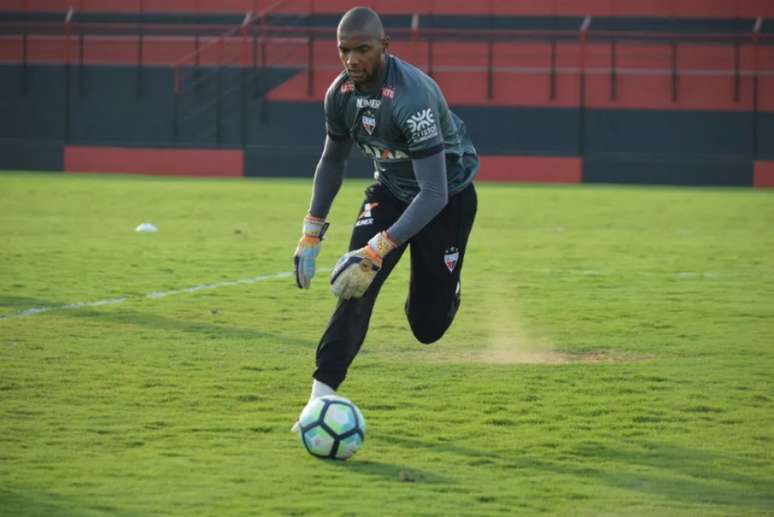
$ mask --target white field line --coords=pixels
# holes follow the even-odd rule
[[[63,310],[71,310],[84,308],[119,304],[129,300],[152,299],[158,299],[170,296],[239,285],[245,285],[285,278],[293,277],[293,272],[281,272],[268,275],[262,275],[235,280],[230,280],[208,284],[202,284],[190,287],[165,291],[152,291],[139,296],[126,296],[87,302],[79,302],[56,306],[33,307],[14,314],[0,315],[0,321],[27,317],[47,312]],[[740,276],[716,272],[652,272],[640,271],[636,273],[642,276],[658,276],[671,275],[683,279],[710,278]],[[611,276],[627,273],[604,270],[569,270],[535,269],[534,273],[554,275]],[[330,268],[318,268],[316,272],[323,272],[330,271]]]
[[[207,284],[203,284],[190,287],[165,291],[154,291],[135,297],[126,296],[87,302],[79,302],[56,306],[33,307],[11,315],[0,315],[0,321],[26,317],[53,311],[79,309],[84,308],[119,304],[132,299],[157,299],[170,296],[239,285],[246,285],[294,276],[292,272],[282,272],[268,275],[262,275],[235,280],[231,280]]]

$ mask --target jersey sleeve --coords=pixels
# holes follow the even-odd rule
[[[408,145],[408,153],[411,158],[418,159],[433,155],[443,150],[443,139],[439,117],[439,101],[431,91],[426,90],[419,94],[412,94],[410,99],[398,103],[393,112],[396,124],[405,138]]]
[[[345,122],[345,114],[344,107],[341,96],[338,91],[341,89],[341,80],[335,80],[326,93],[324,104],[326,132],[331,139],[337,141],[344,140],[349,137],[349,132]]]

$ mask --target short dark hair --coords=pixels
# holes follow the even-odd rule
[[[337,28],[337,32],[364,32],[374,37],[374,39],[380,39],[384,38],[384,30],[382,22],[378,14],[373,9],[366,7],[354,7],[345,13],[342,17]]]

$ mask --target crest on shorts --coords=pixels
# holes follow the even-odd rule
[[[450,247],[445,251],[444,258],[444,262],[446,266],[450,273],[453,272],[456,267],[457,263],[459,259],[459,250],[455,247]]]
[[[371,112],[367,112],[362,115],[362,125],[365,130],[369,135],[373,134],[375,128],[376,122],[375,116]]]

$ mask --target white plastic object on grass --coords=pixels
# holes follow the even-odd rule
[[[136,228],[136,232],[145,233],[152,233],[157,232],[159,231],[157,227],[151,223],[142,223]]]

